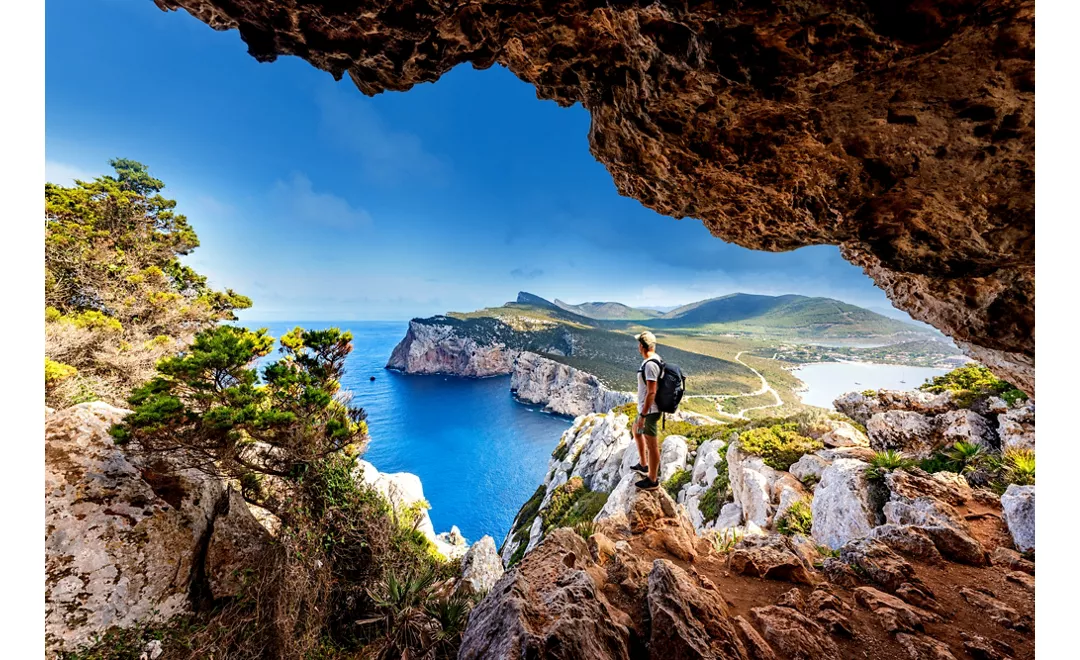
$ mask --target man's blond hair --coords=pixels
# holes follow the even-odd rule
[[[654,334],[648,331],[644,331],[637,336],[638,343],[650,351],[654,350],[657,342]]]

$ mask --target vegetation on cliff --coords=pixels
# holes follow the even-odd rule
[[[998,378],[986,367],[974,362],[937,377],[920,386],[920,390],[933,393],[952,392],[954,400],[962,407],[970,406],[976,399],[992,395],[999,396],[1010,405],[1028,398],[1026,394],[1011,384]]]
[[[128,159],[110,160],[114,174],[96,177],[92,182],[78,181],[71,187],[45,183],[45,305],[46,403],[57,408],[94,399],[120,405],[132,389],[152,376],[156,361],[188,343],[195,333],[222,320],[234,319],[233,310],[250,307],[251,300],[230,290],[213,290],[202,275],[180,261],[200,244],[185,215],[175,212],[176,202],[160,195],[165,183],[151,176],[144,165]]]
[[[298,328],[281,338],[281,358],[266,365],[259,374],[253,365],[271,352],[274,342],[264,331],[221,326],[199,333],[185,353],[161,360],[156,377],[134,391],[130,401],[135,411],[111,431],[118,442],[137,452],[167,456],[172,464],[198,468],[240,484],[245,499],[272,512],[282,521],[277,541],[251,570],[246,597],[211,606],[190,644],[201,655],[244,658],[334,657],[334,653],[365,647],[386,657],[431,653],[433,657],[452,657],[470,604],[433,587],[434,583],[456,575],[457,566],[440,560],[427,539],[415,527],[415,517],[393,515],[386,499],[358,479],[356,457],[366,438],[365,414],[339,390],[345,360],[352,347],[350,334],[336,329],[306,331]]]

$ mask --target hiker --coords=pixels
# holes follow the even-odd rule
[[[660,453],[658,441],[658,424],[662,414],[656,402],[656,396],[663,363],[656,351],[656,339],[652,332],[646,331],[637,336],[638,348],[643,360],[637,374],[638,389],[637,394],[638,414],[633,425],[633,434],[636,442],[640,460],[637,465],[632,466],[632,470],[646,476],[635,483],[636,488],[646,490],[652,490],[658,487],[658,474],[660,459]]]

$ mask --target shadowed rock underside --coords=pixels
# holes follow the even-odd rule
[[[294,54],[339,78],[346,75],[368,96],[433,81],[460,63],[486,68],[498,63],[537,88],[537,96],[566,106],[580,102],[591,112],[590,151],[608,168],[619,191],[664,215],[700,218],[714,235],[748,248],[777,251],[815,244],[837,244],[846,259],[862,267],[899,307],[949,334],[970,354],[1030,394],[1034,392],[1034,2],[1030,0],[800,0],[725,2],[452,2],[392,0],[377,2],[301,2],[297,0],[154,0],[164,9],[184,9],[216,29],[237,29],[258,61]]]

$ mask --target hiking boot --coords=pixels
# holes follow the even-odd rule
[[[648,467],[639,463],[630,467],[631,470],[635,472],[639,473],[643,475],[647,475],[648,471]]]
[[[644,490],[649,491],[657,489],[659,485],[659,482],[650,479],[647,477],[635,483],[636,488],[640,490]]]

